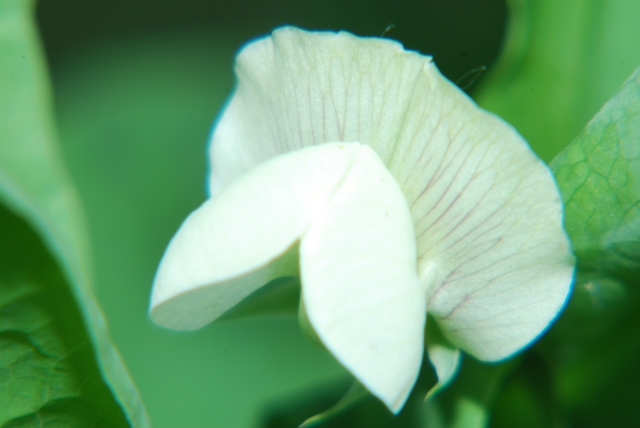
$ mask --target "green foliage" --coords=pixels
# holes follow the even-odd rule
[[[640,62],[640,26],[638,22],[640,15],[640,2],[633,0],[508,0],[511,14],[505,43],[501,57],[477,91],[474,97],[482,107],[499,115],[519,131],[543,160],[548,161],[571,141],[610,96],[614,93]]]
[[[629,79],[615,97],[608,102],[569,146],[558,155],[550,165],[556,176],[565,204],[565,225],[582,270],[605,272],[614,275],[635,274],[640,270],[640,170],[640,67]]]
[[[553,368],[556,372],[556,391],[558,399],[576,420],[585,420],[588,426],[599,426],[604,423],[637,425],[640,421],[631,404],[638,396],[636,385],[640,382],[640,375],[634,367],[640,356],[640,291],[636,288],[640,275],[639,253],[640,241],[640,215],[638,208],[640,197],[640,68],[638,68],[613,98],[607,103],[578,136],[551,164],[565,202],[565,225],[574,245],[579,270],[574,295],[565,314],[549,338],[549,343],[554,343]],[[566,349],[573,349],[572,358],[558,358]],[[597,408],[609,409],[606,414]]]
[[[33,1],[10,0],[0,3],[0,171],[0,199],[6,206],[0,206],[0,425],[8,427],[39,426],[128,426],[145,427],[149,425],[144,408],[117,352],[109,341],[103,317],[89,287],[88,254],[83,220],[75,192],[62,164],[55,137],[48,83],[42,54],[33,24]]]
[[[480,105],[498,114],[516,127],[543,159],[549,160],[572,140],[551,164],[565,203],[565,224],[578,260],[578,271],[573,293],[563,313],[536,345],[527,351],[509,375],[491,408],[491,425],[495,427],[525,426],[530,427],[557,426],[637,426],[640,421],[633,404],[640,396],[637,362],[640,357],[640,291],[637,287],[640,271],[640,218],[637,205],[640,200],[639,166],[640,146],[640,94],[637,70],[614,97],[596,114],[604,102],[616,92],[640,61],[640,28],[637,24],[640,13],[640,3],[634,1],[572,0],[564,2],[548,1],[510,0],[511,18],[502,56],[476,94]]]
[[[541,341],[526,356],[508,380],[494,408],[493,421],[495,427],[522,426],[565,426],[569,424],[586,427],[615,426],[637,426],[640,420],[633,403],[638,399],[640,376],[636,368],[640,353],[640,290],[636,287],[640,274],[636,249],[640,244],[640,217],[636,208],[640,198],[640,184],[637,179],[640,141],[640,67],[615,95],[551,164],[565,203],[565,224],[578,258],[578,272],[573,294],[564,312]]]
[[[40,420],[45,427],[61,426],[70,427],[130,427],[122,410],[103,381],[81,316],[63,273],[33,230],[21,219],[0,206],[0,316],[0,415],[0,427],[22,427],[37,426]]]

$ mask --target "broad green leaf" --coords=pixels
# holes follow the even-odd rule
[[[65,276],[40,239],[27,223],[0,205],[0,404],[0,427],[29,427],[33,426],[56,427],[130,427],[125,415],[102,379],[87,332]]]
[[[89,287],[88,251],[84,222],[75,191],[64,169],[55,136],[49,87],[44,60],[33,22],[34,1],[8,0],[0,3],[0,200],[21,217],[40,235],[55,261],[47,262],[46,251],[37,238],[29,238],[30,230],[7,213],[0,224],[5,252],[21,259],[4,258],[2,268],[2,368],[10,387],[11,405],[2,407],[2,423],[8,426],[31,426],[28,418],[36,413],[45,427],[61,422],[54,417],[48,422],[47,416],[63,410],[77,424],[83,427],[85,414],[82,406],[74,401],[79,395],[100,418],[97,423],[107,426],[126,426],[125,416],[134,427],[149,427],[148,418],[124,365],[108,337],[104,317]],[[17,249],[26,242],[31,242],[21,253]],[[30,378],[31,382],[20,381],[21,377]],[[13,392],[19,384],[19,397]],[[109,425],[110,421],[118,421],[119,425]],[[55,365],[46,366],[56,359]]]
[[[475,98],[481,106],[497,114],[510,123],[520,132],[542,159],[549,161],[579,132],[607,99],[612,96],[640,61],[640,2],[633,0],[509,0],[510,16],[506,40],[501,57],[480,86]]]
[[[573,295],[560,319],[540,343],[539,349],[550,366],[549,382],[554,382],[552,394],[528,394],[526,406],[547,407],[548,418],[560,420],[569,418],[577,426],[637,426],[639,418],[633,408],[634,391],[638,383],[637,362],[640,355],[640,320],[638,309],[640,302],[640,291],[636,286],[640,267],[637,248],[640,242],[640,214],[636,208],[640,198],[639,166],[640,154],[640,68],[632,74],[613,98],[607,102],[572,143],[559,154],[551,164],[565,203],[565,224],[578,259],[578,273]],[[551,397],[553,406],[536,399],[535,395]],[[520,371],[532,371],[530,366]],[[529,380],[529,387],[536,382]]]
[[[582,269],[610,272],[616,271],[617,275],[640,271],[640,210],[638,206],[640,199],[640,67],[633,74],[614,97],[608,102],[569,146],[558,155],[550,165],[556,176],[565,204],[565,225]]]

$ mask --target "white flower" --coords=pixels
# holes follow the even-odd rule
[[[483,361],[502,360],[526,346],[548,326],[565,302],[572,282],[574,261],[562,224],[562,206],[551,173],[508,124],[481,109],[439,73],[431,58],[403,50],[400,44],[384,39],[356,37],[347,33],[307,32],[293,28],[283,28],[246,46],[236,58],[237,87],[215,129],[210,150],[210,199],[188,217],[168,247],[156,276],[151,302],[151,318],[160,325],[180,330],[195,329],[207,324],[273,278],[300,274],[303,300],[309,321],[326,347],[354,376],[394,412],[400,411],[416,379],[422,359],[426,310],[431,314],[450,341]]]

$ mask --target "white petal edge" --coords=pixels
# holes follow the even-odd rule
[[[434,344],[432,345],[427,345],[427,354],[430,361],[436,372],[437,379],[436,383],[428,392],[424,400],[428,400],[447,387],[450,382],[454,379],[459,369],[462,357],[459,348],[447,346],[443,344]]]
[[[447,338],[456,345],[485,362],[502,360],[523,349],[542,333],[557,316],[568,298],[573,280],[575,260],[572,254],[569,240],[563,228],[562,201],[551,172],[534,154],[513,128],[498,118],[480,109],[455,87],[442,79],[439,91],[444,99],[440,129],[432,135],[429,157],[415,154],[417,168],[408,177],[404,193],[418,195],[409,199],[416,231],[418,252],[418,270],[428,292],[428,309]]]
[[[209,194],[214,195],[240,175],[262,162],[280,154],[331,141],[357,141],[372,147],[387,167],[391,166],[396,143],[403,132],[405,114],[411,105],[417,83],[423,88],[430,85],[437,71],[428,57],[404,50],[399,42],[378,38],[361,38],[345,32],[308,32],[292,27],[284,27],[274,31],[271,36],[253,41],[241,50],[236,59],[237,86],[215,127],[209,149],[211,168],[209,179]],[[427,121],[432,125],[437,122],[437,115]],[[429,102],[433,94],[428,94],[423,100]]]
[[[197,329],[209,323],[268,281],[283,276],[298,275],[297,255],[289,251],[309,227],[314,217],[323,210],[359,150],[360,144],[335,144],[324,145],[286,154],[263,164],[237,180],[216,197],[208,200],[186,219],[170,243],[159,266],[152,290],[150,316],[159,325],[179,330]]]
[[[425,292],[417,276],[415,238],[408,206],[398,185],[372,150],[357,143],[331,143],[289,153],[266,162],[237,180],[214,198],[208,201],[187,219],[169,245],[157,274],[152,295],[151,317],[157,324],[176,329],[196,329],[208,323],[272,278],[296,273],[295,256],[290,250],[300,238],[300,269],[303,299],[310,322],[327,348],[353,373],[355,377],[394,412],[399,411],[417,379],[423,352],[423,335],[426,312]]]
[[[359,381],[396,413],[402,408],[416,380],[424,353],[423,340],[426,311],[425,292],[417,276],[414,230],[406,201],[397,184],[375,153],[368,146],[362,146],[339,189],[335,193],[323,215],[317,217],[300,242],[300,256],[302,291],[308,317],[323,343],[355,376]]]

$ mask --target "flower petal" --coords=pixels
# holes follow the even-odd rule
[[[426,313],[425,292],[417,276],[413,225],[404,195],[390,173],[369,147],[362,146],[341,185],[336,191],[324,213],[316,218],[300,242],[300,261],[303,298],[308,317],[325,346],[353,373],[358,380],[395,412],[402,407],[417,378],[423,353],[423,338]]]
[[[430,58],[405,51],[399,43],[380,38],[360,38],[344,32],[306,32],[289,26],[274,31],[272,36],[252,42],[239,53],[236,62],[237,87],[215,129],[210,146],[211,173],[209,182],[211,194],[215,194],[244,172],[272,157],[308,146],[334,141],[358,141],[373,148],[388,167],[396,144],[402,133],[406,113],[412,102],[416,83],[429,86],[432,79],[430,69],[434,69]],[[428,94],[425,103],[430,103]]]
[[[315,216],[323,210],[358,152],[360,144],[328,144],[283,155],[264,164],[239,179],[213,199],[207,201],[187,218],[171,242],[161,262],[153,287],[151,306],[151,317],[156,324],[175,329],[196,329],[212,321],[252,292],[272,279],[298,273],[297,249],[292,247],[309,227]]]
[[[210,192],[215,195],[243,172],[279,154],[328,141],[359,141],[373,148],[399,184],[409,204],[417,237],[418,272],[429,294],[429,309],[448,338],[458,346],[483,360],[501,360],[522,348],[539,335],[559,312],[571,289],[574,261],[562,224],[561,203],[551,174],[510,126],[480,108],[440,74],[430,58],[402,50],[402,45],[385,39],[359,38],[346,33],[310,32],[284,27],[244,48],[237,58],[238,85],[213,134],[210,150],[211,161]]]
[[[447,101],[439,127],[431,136],[431,148],[418,155],[411,152],[410,157],[416,160],[403,189],[414,197],[409,199],[416,229],[419,273],[428,291],[428,309],[450,341],[480,359],[493,361],[505,358],[521,349],[541,334],[560,311],[569,294],[572,281],[575,261],[562,225],[562,203],[552,175],[546,166],[538,160],[518,134],[501,120],[481,110],[455,88],[442,88]]]
[[[297,274],[295,243],[300,240],[300,269],[303,302],[309,321],[326,347],[374,394],[396,413],[401,408],[417,378],[423,353],[423,337],[426,314],[425,291],[417,275],[415,236],[411,216],[403,193],[389,172],[371,148],[355,143],[333,143],[304,149],[276,157],[244,175],[207,202],[188,218],[170,244],[161,263],[153,289],[151,316],[156,323],[175,329],[196,329],[208,323],[274,277]]]

